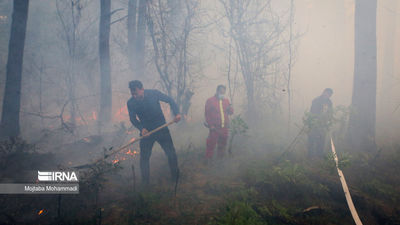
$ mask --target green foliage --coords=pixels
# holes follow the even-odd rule
[[[300,181],[304,180],[304,170],[300,165],[296,163],[292,163],[288,160],[286,160],[278,166],[273,167],[273,176],[278,179],[284,182],[289,183],[295,184],[300,182]]]
[[[107,175],[114,174],[121,170],[122,168],[119,164],[119,162],[114,163],[108,162],[105,160],[109,155],[106,154],[107,151],[111,151],[113,149],[111,148],[107,149],[103,147],[104,155],[104,160],[91,164],[87,171],[81,171],[82,175],[81,182],[83,185],[83,187],[88,189],[89,190],[95,190],[95,195],[97,195],[97,192],[102,189],[105,182],[107,182]]]
[[[131,214],[129,216],[129,224],[147,224],[149,220],[158,220],[162,217],[161,216],[159,209],[157,209],[155,205],[161,201],[161,197],[159,194],[152,192],[148,191],[144,191],[146,192],[138,193],[135,197],[133,203],[133,210]]]
[[[247,124],[242,118],[239,113],[239,115],[237,115],[233,118],[232,119],[230,123],[230,134],[231,136],[229,142],[228,149],[228,151],[231,155],[232,151],[232,145],[234,138],[238,135],[246,135],[246,134],[248,130],[249,129]]]
[[[9,138],[4,140],[0,141],[0,178],[4,177],[2,176],[9,177],[11,173],[14,174],[17,172],[22,172],[24,176],[26,171],[33,170],[43,168],[56,167],[54,162],[53,155],[48,153],[41,153],[37,152],[36,146],[27,142],[20,138]],[[17,179],[25,179],[22,175]],[[25,177],[28,179],[33,177]]]
[[[400,195],[396,189],[396,188],[389,184],[381,182],[378,178],[372,178],[372,179],[368,181],[363,184],[362,189],[369,194],[370,194],[375,197],[382,198],[389,200],[393,202],[398,202],[400,199]]]
[[[232,136],[239,135],[237,134],[242,135],[246,134],[248,129],[249,129],[247,124],[243,119],[240,114],[238,115],[237,115],[233,118],[232,119],[230,123],[230,132]]]
[[[323,168],[327,170],[332,173],[335,173],[336,171],[336,166],[334,154],[331,152],[327,152],[324,158]],[[338,169],[339,167],[342,171],[345,168],[349,167],[351,163],[351,156],[349,153],[345,152],[344,152],[339,155],[338,156]]]
[[[259,211],[261,215],[265,218],[269,218],[270,221],[273,222],[274,218],[280,218],[286,220],[291,220],[293,217],[290,213],[288,208],[286,207],[285,207],[275,200],[273,200],[268,204],[264,205],[258,208]]]
[[[28,143],[20,138],[9,138],[0,142],[0,155],[3,156],[4,156],[16,153],[16,154],[23,153],[32,153],[36,152],[35,146],[31,144]]]
[[[300,163],[293,162],[289,160],[285,160],[276,165],[270,166],[253,162],[247,168],[243,170],[242,179],[248,187],[257,187],[257,191],[259,192],[259,196],[263,196],[269,199],[272,196],[281,196],[293,200],[302,196],[305,197],[311,194],[319,196],[326,196],[329,192],[329,188],[319,182],[314,180],[311,178],[309,168]]]
[[[225,225],[258,225],[267,224],[262,219],[252,207],[249,202],[235,200],[230,202],[223,208],[220,216],[216,217],[212,224]]]
[[[86,187],[93,190],[98,190],[102,189],[104,184],[107,180],[106,176],[109,174],[113,174],[122,169],[122,167],[117,163],[113,164],[105,161],[101,161],[101,162],[95,164],[86,171],[82,171],[82,176],[81,183]]]
[[[279,191],[281,185],[285,185],[285,186],[302,182],[305,178],[304,172],[304,168],[300,165],[296,163],[292,163],[290,160],[286,160],[281,163],[272,167],[264,165],[253,164],[253,167],[246,169],[243,178],[248,185],[269,184],[274,190]]]
[[[249,187],[251,188],[242,188],[236,191],[231,193],[228,195],[228,199],[235,199],[235,200],[247,202],[256,201],[258,193],[253,187]]]
[[[307,129],[309,131],[314,128],[317,128],[322,129],[326,131],[330,130],[334,125],[339,124],[342,128],[347,123],[349,116],[352,111],[350,107],[341,106],[337,106],[331,110],[328,110],[328,112],[320,115],[317,115],[306,111],[303,117],[303,123],[304,125]]]

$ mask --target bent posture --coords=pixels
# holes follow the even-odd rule
[[[225,151],[228,137],[229,133],[229,115],[233,114],[233,109],[228,99],[224,97],[226,91],[226,87],[220,84],[217,88],[215,95],[207,100],[205,106],[205,117],[207,125],[209,129],[209,135],[207,139],[206,159],[208,160],[212,159],[215,147],[218,145],[218,157],[221,158],[224,156]]]
[[[144,89],[142,83],[137,80],[129,82],[129,86],[132,97],[128,100],[127,105],[131,122],[140,132],[142,136],[146,136],[140,142],[140,165],[142,178],[142,182],[149,184],[150,168],[149,161],[154,143],[157,141],[164,151],[167,156],[169,164],[172,180],[175,181],[178,171],[177,158],[175,148],[168,128],[166,127],[148,136],[147,133],[152,130],[166,123],[165,118],[160,105],[160,101],[166,102],[170,105],[171,109],[175,116],[174,121],[178,123],[181,118],[178,107],[173,99],[157,90]]]
[[[308,136],[308,145],[309,155],[313,156],[317,155],[322,156],[325,144],[326,133],[329,119],[332,115],[332,103],[330,99],[333,93],[332,89],[326,88],[321,95],[313,100],[310,111],[311,115],[313,118],[313,122],[311,125],[311,129]]]

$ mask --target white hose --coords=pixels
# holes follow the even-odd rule
[[[362,223],[359,217],[355,207],[352,200],[346,181],[343,172],[339,169],[338,164],[338,158],[336,152],[334,143],[332,137],[331,138],[331,149],[334,156],[334,158],[336,165],[337,170],[342,186],[348,206],[354,221],[356,225],[362,225]]]

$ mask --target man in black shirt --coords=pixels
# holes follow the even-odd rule
[[[181,117],[178,106],[176,104],[173,99],[157,90],[148,89],[144,90],[142,83],[137,80],[129,82],[129,86],[132,97],[128,100],[127,104],[130,120],[135,127],[140,131],[141,136],[146,136],[140,142],[140,162],[142,181],[147,184],[149,183],[150,167],[149,162],[153,146],[156,141],[159,143],[167,156],[169,164],[172,180],[175,181],[178,171],[177,158],[175,148],[168,128],[166,127],[148,136],[147,133],[152,130],[165,124],[166,123],[165,118],[160,105],[160,101],[168,103],[175,116],[174,121],[176,123],[180,121]]]
[[[310,111],[312,118],[313,123],[310,126],[310,131],[308,137],[308,145],[309,155],[313,156],[317,155],[322,157],[325,144],[326,132],[328,128],[328,122],[332,115],[332,103],[330,99],[333,93],[333,89],[327,88],[323,91],[322,95],[314,99],[312,103]]]

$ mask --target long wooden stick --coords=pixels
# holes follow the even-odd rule
[[[106,156],[108,157],[113,155],[128,147],[133,144],[142,139],[147,137],[156,132],[174,123],[174,121],[171,121],[167,123],[149,132],[145,135],[141,136],[138,138],[125,145],[114,151],[108,155]]]
[[[154,133],[155,133],[164,128],[169,126],[174,123],[176,123],[173,121],[171,121],[149,132],[142,136],[117,149],[113,151],[109,154],[97,160],[93,163],[91,164],[95,164],[106,159],[107,158],[116,154],[122,150],[137,142],[142,139],[147,137]],[[83,165],[74,167],[75,168],[84,168],[89,166],[89,164],[87,164]]]

